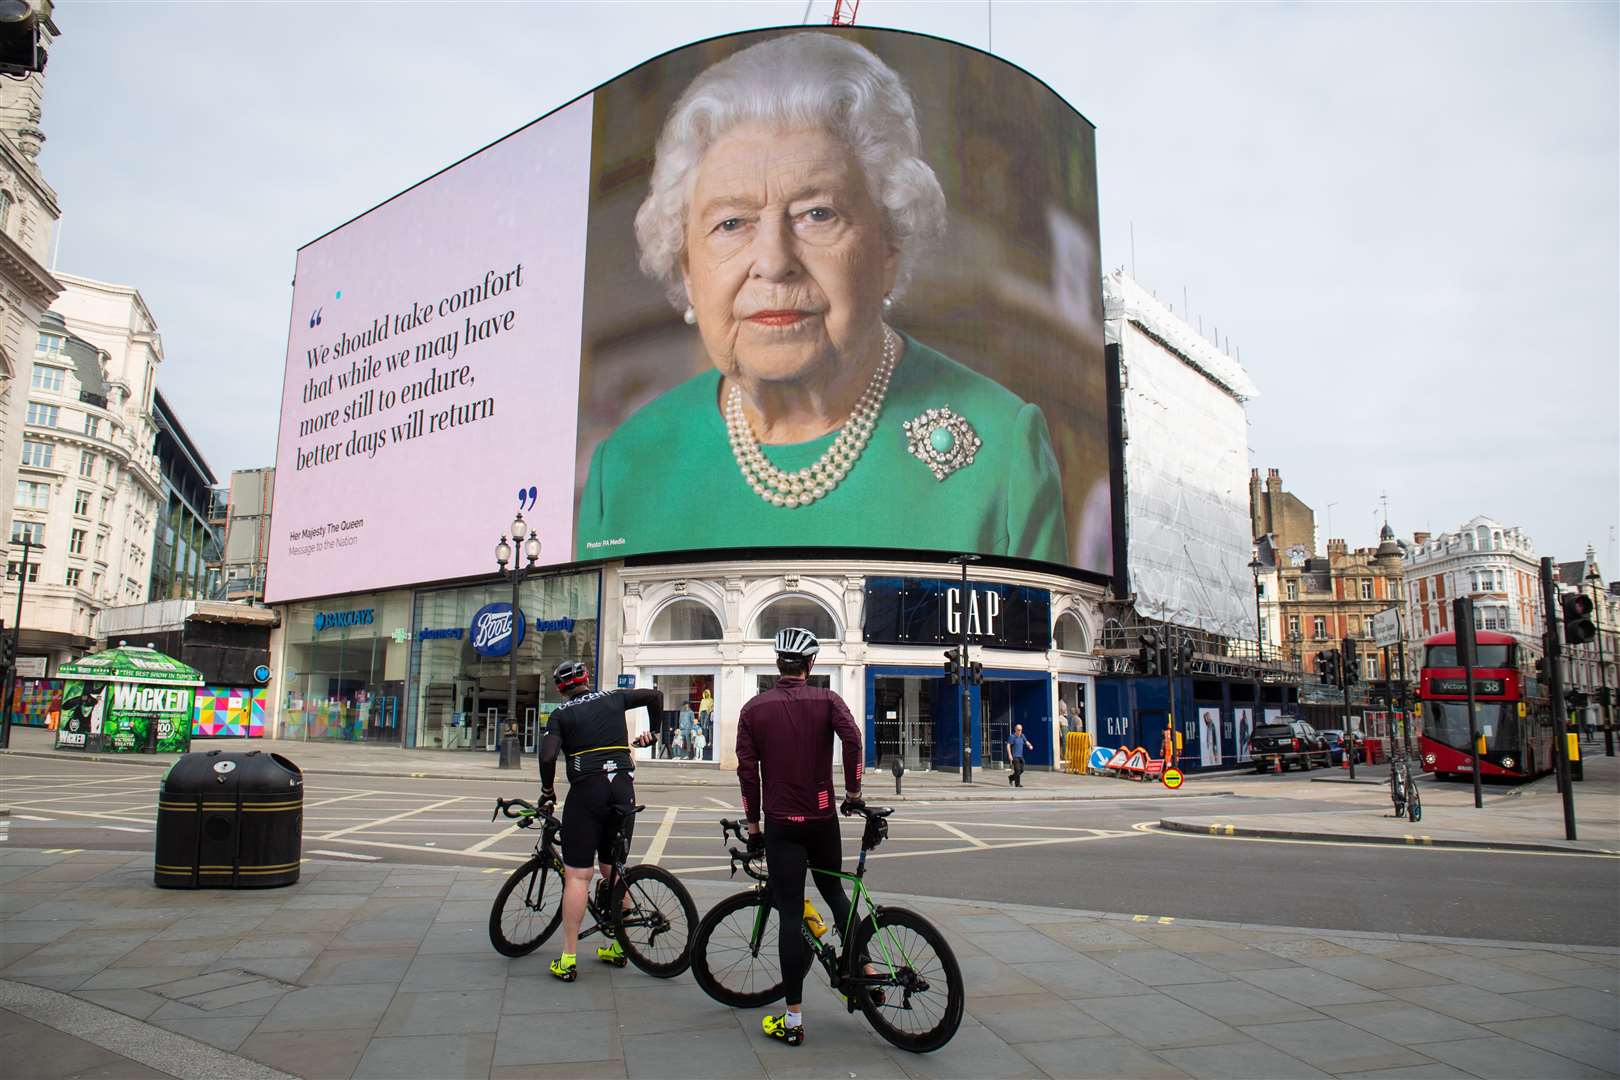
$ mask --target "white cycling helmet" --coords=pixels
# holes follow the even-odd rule
[[[775,651],[778,656],[793,659],[804,659],[813,657],[819,652],[819,645],[815,636],[808,630],[796,627],[787,627],[778,632],[775,639]]]

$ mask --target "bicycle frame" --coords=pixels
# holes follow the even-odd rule
[[[528,828],[538,821],[544,826],[533,850],[533,855],[552,865],[562,865],[558,851],[562,821],[549,812],[532,807],[522,800],[497,800],[497,808],[491,817],[501,814],[519,819],[518,828]],[[614,848],[614,860],[609,864],[610,872],[599,887],[610,900],[614,884],[627,873],[628,844],[625,832],[636,816],[631,813],[621,824]],[[611,935],[612,913],[598,904],[596,891],[587,889],[586,909],[593,923],[588,927],[582,923],[577,937],[582,940],[596,933]],[[533,908],[535,901],[534,890],[539,880],[539,875],[533,875],[526,886],[524,904]]]
[[[841,991],[851,991],[859,987],[879,987],[896,985],[895,975],[869,975],[862,968],[862,962],[850,946],[858,917],[874,917],[880,909],[863,881],[870,848],[866,841],[869,834],[864,835],[854,873],[810,868],[812,873],[839,878],[849,884],[852,890],[848,923],[840,932],[843,956],[830,944],[815,935],[807,918],[801,917],[800,930],[812,954],[821,964],[835,988]],[[909,968],[909,961],[886,927],[881,927],[883,933],[872,938],[882,950],[882,960],[892,973],[903,967]],[[754,865],[763,855],[751,855],[731,849],[734,873],[740,861],[745,873],[756,880],[755,892],[768,893],[768,876]],[[749,938],[750,952],[756,956],[766,944],[763,940],[766,923],[774,906],[767,900],[756,908],[755,924]],[[847,1010],[852,1013],[858,1008],[853,993],[846,993]],[[902,984],[900,988],[908,1000],[914,987]],[[737,823],[722,822],[723,831]],[[902,963],[896,963],[894,953],[899,953]],[[741,829],[729,828],[740,837]]]

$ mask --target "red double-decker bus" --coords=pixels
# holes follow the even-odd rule
[[[1537,682],[1523,671],[1520,643],[1508,634],[1481,630],[1476,631],[1476,659],[1473,671],[1476,730],[1485,737],[1485,752],[1480,759],[1481,776],[1525,780],[1544,774],[1554,767],[1554,731],[1546,696]],[[1419,746],[1423,770],[1439,777],[1472,775],[1466,675],[1458,659],[1454,632],[1426,638],[1424,660],[1420,675],[1421,731]]]

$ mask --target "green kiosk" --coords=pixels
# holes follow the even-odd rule
[[[60,666],[57,676],[63,680],[62,703],[55,746],[59,750],[124,753],[137,752],[189,752],[196,688],[204,683],[201,672],[154,649],[121,645]]]

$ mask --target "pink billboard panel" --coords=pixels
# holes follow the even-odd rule
[[[592,105],[587,97],[503,140],[302,249],[298,256],[281,419],[267,599],[281,600],[488,572],[494,568],[493,544],[522,491],[538,493],[531,513],[546,563],[570,561],[579,337]]]

